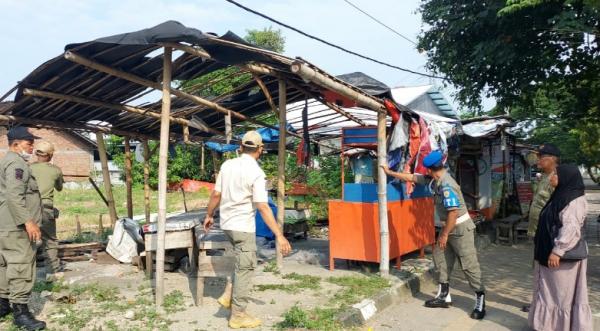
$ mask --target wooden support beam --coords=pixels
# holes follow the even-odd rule
[[[156,264],[156,307],[162,307],[164,296],[164,271],[166,223],[167,176],[168,154],[169,132],[170,126],[171,90],[172,48],[165,46],[163,58],[163,76],[162,85],[157,85],[162,87],[162,103],[161,118],[158,177],[158,222],[157,241]]]
[[[291,66],[291,71],[306,80],[311,81],[327,89],[335,92],[341,95],[356,101],[363,106],[378,112],[387,112],[381,102],[372,96],[368,96],[358,90],[345,85],[322,73],[302,62],[296,61]]]
[[[113,68],[86,58],[70,51],[66,51],[64,57],[69,60],[74,62],[114,76],[145,86],[159,90],[163,89],[162,88],[161,84],[153,81],[147,80],[136,75]],[[230,113],[234,117],[242,121],[246,121],[257,125],[270,128],[278,131],[278,127],[246,116],[238,112],[226,108],[216,103],[200,97],[175,89],[171,89],[171,93],[177,96],[191,101],[195,103],[226,115]],[[287,133],[298,138],[302,138],[302,136],[287,130]]]
[[[279,80],[279,132],[278,155],[278,166],[277,189],[277,223],[283,233],[285,214],[285,171],[286,149],[286,110],[287,102],[286,98],[287,94],[286,83],[284,80]],[[277,265],[280,271],[283,265],[283,257],[279,246],[279,242],[277,242],[276,253],[277,251]]]
[[[125,159],[125,173],[126,195],[127,217],[131,219],[133,218],[133,213],[132,180],[132,161],[130,141],[129,137],[124,137]]]
[[[266,85],[262,80],[258,74],[254,73],[252,73],[254,79],[257,83],[265,96],[270,107],[274,114],[278,116],[278,112],[277,107],[274,102],[272,97]]]
[[[150,223],[150,188],[149,183],[150,165],[149,160],[150,162],[150,154],[148,140],[142,140],[144,162],[143,165],[144,191],[144,207],[146,224]]]
[[[378,179],[378,212],[380,231],[380,274],[386,277],[389,273],[389,247],[390,249],[389,235],[387,199],[387,176],[381,166],[387,165],[386,127],[386,114],[382,112],[378,112],[377,139],[378,144],[377,149]]]
[[[96,100],[81,97],[31,89],[25,89],[23,93],[30,96],[42,97],[60,100],[89,105],[90,106],[99,107],[119,111],[123,111],[157,119],[161,119],[161,115],[146,109],[139,108],[126,105],[114,104]],[[173,117],[171,115],[170,120],[174,123],[186,126],[191,126],[209,133],[224,136],[222,132],[211,128],[192,125],[194,124],[190,121],[186,119]]]
[[[105,189],[106,199],[108,203],[108,206],[111,223],[113,226],[118,217],[117,215],[110,177],[110,174],[108,166],[108,158],[104,138],[103,134],[96,132],[96,140],[102,168],[103,182]]]
[[[226,143],[229,144],[232,139],[232,134],[233,136],[232,129],[231,115],[230,113],[226,115],[225,116],[225,131]]]

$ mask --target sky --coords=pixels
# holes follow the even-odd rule
[[[441,86],[439,81],[395,70],[342,52],[293,32],[243,10],[223,0],[100,0],[75,1],[67,0],[38,1],[34,0],[0,0],[0,44],[4,48],[0,53],[0,96],[38,66],[63,52],[64,46],[70,43],[83,42],[106,36],[148,28],[169,20],[176,20],[187,26],[222,35],[229,30],[241,36],[245,35],[247,29],[262,29],[270,26],[281,29],[286,41],[285,54],[292,57],[300,56],[334,75],[361,71],[391,87],[423,85],[435,83]],[[243,4],[306,32],[359,53],[402,67],[421,72],[425,71],[426,55],[418,52],[412,44],[372,20],[342,0],[238,0]],[[354,4],[415,42],[422,26],[418,10],[420,0],[351,0]],[[451,96],[454,89],[446,88],[444,94],[454,106],[458,107]],[[493,107],[494,102],[488,99],[484,103],[484,110]]]

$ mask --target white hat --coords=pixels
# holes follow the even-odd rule
[[[41,140],[43,141],[39,141],[36,145],[36,154],[43,155],[51,155],[54,153],[55,149],[53,144],[45,140]]]
[[[242,138],[242,145],[248,147],[258,147],[263,146],[262,138],[260,134],[256,131],[253,130],[251,131],[246,132]]]

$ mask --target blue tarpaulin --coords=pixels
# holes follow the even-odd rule
[[[208,148],[215,151],[223,153],[224,152],[230,152],[239,149],[239,145],[233,144],[225,144],[214,142],[206,142],[205,145]]]
[[[268,128],[258,128],[256,131],[260,134],[264,143],[273,143],[279,141],[279,131],[274,129]],[[222,153],[227,152],[238,150],[240,146],[236,144],[226,144],[214,142],[206,142],[205,145],[208,148]],[[287,128],[290,131],[295,132],[295,131],[288,123]],[[241,140],[244,134],[236,136],[237,139]]]

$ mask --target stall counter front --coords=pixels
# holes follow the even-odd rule
[[[330,270],[334,270],[334,259],[343,259],[359,261],[380,262],[380,236],[378,216],[378,202],[366,202],[330,200],[329,207]],[[401,256],[423,248],[434,243],[435,238],[433,197],[420,195],[420,197],[406,198],[394,201],[388,201],[388,219],[390,238],[390,260],[396,259],[399,266]]]

